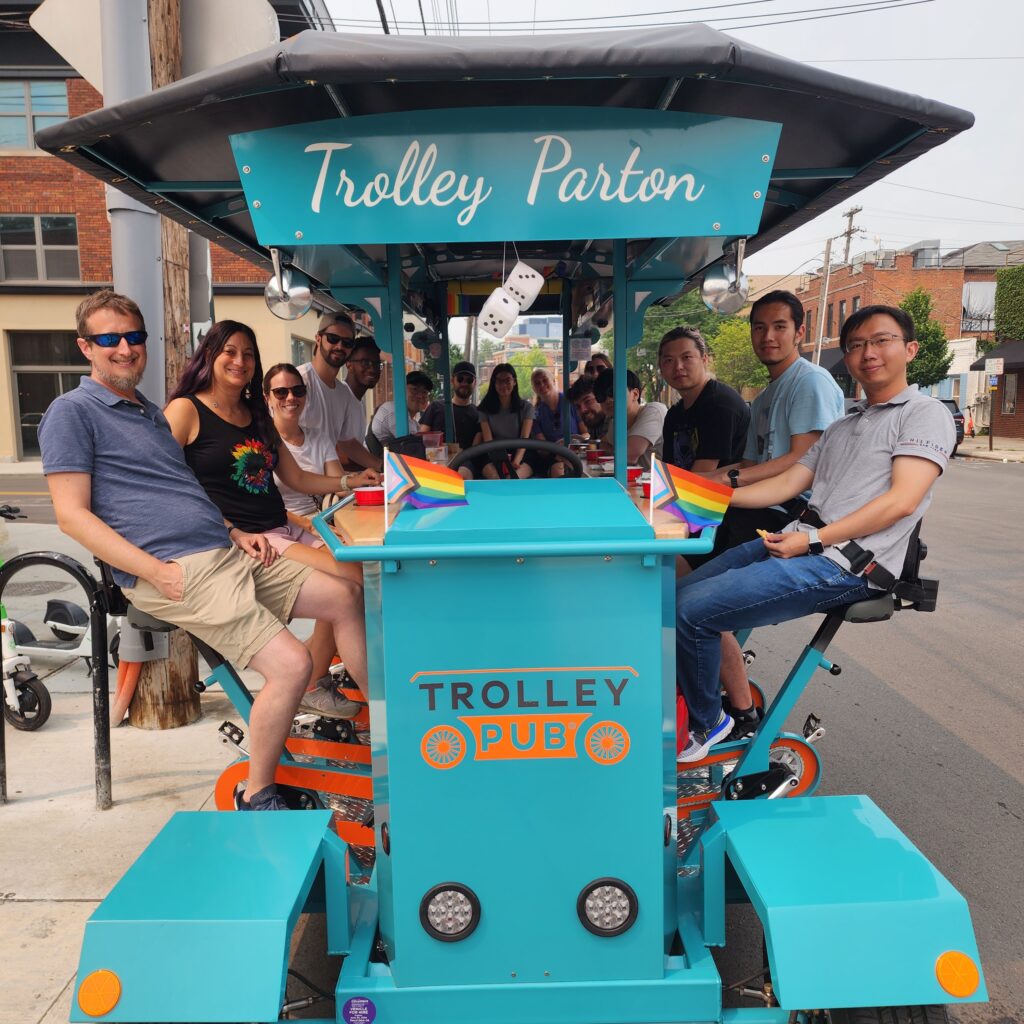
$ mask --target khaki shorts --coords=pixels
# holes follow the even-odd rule
[[[243,668],[285,626],[303,583],[314,570],[310,567],[288,559],[279,558],[268,568],[233,546],[191,554],[174,560],[183,570],[183,595],[180,601],[169,601],[152,584],[140,578],[135,588],[124,588],[125,597],[139,610],[186,630],[207,644],[238,668]]]

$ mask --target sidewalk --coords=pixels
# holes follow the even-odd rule
[[[975,458],[1008,463],[1024,463],[1024,440],[998,437],[993,438],[993,450],[989,452],[989,437],[982,437],[966,438],[959,446],[958,457]]]

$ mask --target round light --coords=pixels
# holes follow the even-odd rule
[[[636,895],[632,888],[623,881],[613,878],[604,878],[595,881],[584,887],[577,900],[577,912],[582,924],[594,934],[603,937],[612,937],[621,934],[630,928],[636,919],[638,907]]]
[[[443,883],[429,890],[422,899],[420,907],[420,920],[428,934],[441,941],[452,942],[464,939],[474,931],[480,919],[480,906],[477,897],[468,887],[455,883]]]

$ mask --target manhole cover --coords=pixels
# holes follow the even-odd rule
[[[11,581],[4,589],[4,596],[20,597],[43,596],[69,590],[75,586],[73,582],[57,581],[33,581],[23,582]]]

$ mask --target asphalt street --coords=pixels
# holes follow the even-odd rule
[[[843,626],[829,651],[844,670],[839,677],[818,673],[789,723],[796,732],[809,711],[821,716],[828,732],[818,747],[825,766],[821,793],[867,793],[969,900],[992,1002],[956,1010],[952,1017],[961,1024],[1016,1024],[1024,1020],[1024,867],[1024,689],[1021,682],[1024,657],[1024,564],[1016,535],[1024,515],[1024,465],[957,458],[940,483],[922,534],[930,548],[924,574],[941,579],[938,608],[932,615],[905,611],[887,623]],[[750,644],[758,653],[753,672],[771,696],[817,623],[806,620],[754,634]],[[725,983],[747,977],[761,966],[760,932],[749,908],[729,909],[727,947],[718,956]],[[54,522],[42,477],[0,477],[0,500],[20,505],[33,522]],[[779,857],[785,857],[785,837],[780,835]]]

